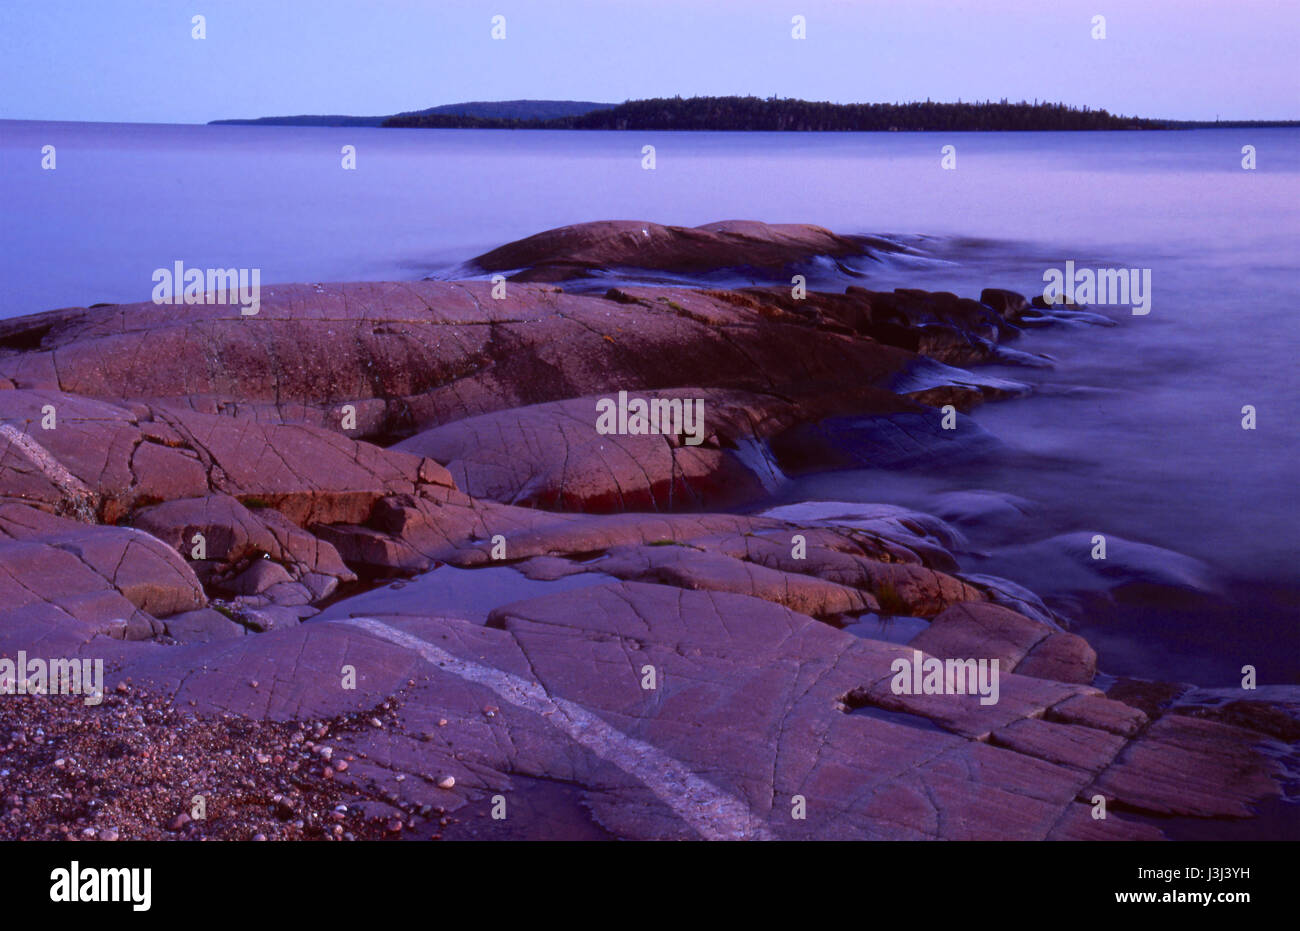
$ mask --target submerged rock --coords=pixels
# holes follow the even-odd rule
[[[1053,578],[1053,590],[1064,592],[1106,590],[1140,596],[1143,589],[1155,589],[1171,592],[1184,591],[1213,596],[1221,591],[1219,583],[1210,567],[1199,560],[1161,547],[1125,539],[1116,535],[1087,532],[1076,532],[1056,536],[1034,543],[1004,548],[999,553],[1000,563],[1006,567],[1021,566],[1033,570],[1026,575]]]
[[[783,469],[793,474],[823,470],[829,466],[844,469],[889,469],[947,467],[956,462],[971,462],[994,455],[1001,449],[1000,442],[967,416],[952,413],[953,429],[944,428],[944,414],[937,410],[924,413],[905,412],[885,415],[834,417],[815,423],[797,425],[774,439],[771,446]]]

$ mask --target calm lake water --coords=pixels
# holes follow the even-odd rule
[[[841,232],[914,236],[925,257],[870,267],[865,286],[945,288],[974,298],[985,285],[1040,293],[1043,270],[1073,259],[1078,266],[1151,268],[1153,308],[1145,318],[1110,309],[1119,326],[1033,332],[1018,347],[1054,357],[1056,368],[996,370],[1040,389],[1034,398],[983,406],[974,419],[1017,453],[989,463],[924,474],[840,473],[794,482],[782,497],[894,502],[923,508],[947,492],[978,490],[1027,498],[1032,515],[1007,532],[970,528],[970,569],[1005,575],[1043,594],[1099,646],[1106,671],[1231,685],[1245,662],[1259,666],[1261,682],[1300,683],[1297,450],[1300,391],[1295,372],[1300,279],[1300,129],[1075,134],[796,134],[531,132],[113,125],[0,121],[0,201],[4,203],[3,317],[70,305],[148,300],[153,270],[180,260],[190,267],[260,267],[263,282],[411,279],[437,272],[511,239],[572,222],[623,217],[689,226],[726,218],[818,223]],[[1135,602],[1104,610],[1075,596],[1042,539],[1095,531],[1172,550],[1208,563],[1227,600],[1184,604]],[[942,170],[940,148],[956,145],[957,170]],[[43,145],[56,146],[57,170],[40,169]],[[340,149],[356,146],[357,171],[342,170]],[[641,146],[656,145],[657,168],[641,169]],[[1242,170],[1242,146],[1255,146],[1259,168]],[[1258,430],[1242,430],[1240,409],[1257,409]]]

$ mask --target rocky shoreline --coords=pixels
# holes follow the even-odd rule
[[[1183,708],[1162,683],[1099,683],[1096,652],[1030,593],[1002,580],[963,574],[943,520],[889,506],[847,516],[760,512],[785,474],[979,453],[993,441],[962,413],[1030,389],[961,368],[987,362],[1042,364],[1009,344],[1026,328],[1110,320],[991,287],[975,299],[918,290],[791,293],[789,272],[807,261],[868,255],[891,245],[810,227],[735,221],[691,229],[617,220],[546,232],[481,255],[457,281],[266,286],[255,317],[216,304],[93,306],[0,321],[0,655],[103,658],[111,697],[95,707],[55,696],[3,696],[9,731],[0,734],[0,833],[7,837],[283,837],[456,836],[454,821],[475,817],[474,837],[986,839],[1159,839],[1161,818],[1251,819],[1258,804],[1281,795],[1279,766],[1260,746],[1297,741],[1295,720],[1262,700]],[[890,666],[918,650],[935,659],[996,658],[1003,672],[996,705],[970,695],[897,694]],[[597,400],[623,392],[662,402],[702,400],[706,431],[697,445],[678,435],[601,435],[594,427]],[[145,777],[115,761],[155,745],[88,734],[164,715],[190,755],[156,753]],[[66,804],[50,805],[34,787],[72,758],[84,778],[68,782]],[[291,736],[325,728],[330,758],[299,760]],[[40,744],[21,725],[25,703],[42,708]],[[709,283],[721,271],[768,282],[738,289]],[[250,764],[239,773],[205,758],[225,753]],[[698,277],[693,288],[652,283],[658,275]],[[293,764],[311,767],[315,783],[294,789]],[[202,794],[207,816],[176,823]],[[128,818],[117,798],[149,796]]]

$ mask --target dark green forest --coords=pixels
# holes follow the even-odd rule
[[[903,104],[846,104],[754,97],[682,97],[636,100],[582,114],[550,119],[509,119],[438,113],[422,113],[389,117],[382,125],[392,127],[525,129],[775,131],[1038,131],[1168,129],[1170,122],[1114,115],[1104,110],[1070,107],[1063,104],[998,101],[943,103],[929,101]]]

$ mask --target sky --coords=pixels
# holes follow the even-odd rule
[[[215,119],[315,113],[380,115],[469,100],[572,99],[615,102],[640,97],[746,94],[851,102],[1040,99],[1131,115],[1183,119],[1300,119],[1300,0],[737,0],[87,0],[0,0],[0,119],[197,123]],[[793,16],[806,19],[806,40],[791,38]],[[505,40],[492,39],[492,17],[505,16]],[[192,37],[194,15],[205,17],[206,39]],[[1093,38],[1097,15],[1105,16],[1105,39]]]

